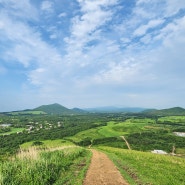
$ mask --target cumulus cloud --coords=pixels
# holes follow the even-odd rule
[[[165,97],[164,94],[175,88],[185,89],[183,85],[184,73],[184,50],[185,46],[184,33],[185,17],[179,13],[185,6],[181,0],[164,0],[157,2],[154,0],[138,0],[135,4],[131,5],[121,1],[115,0],[77,0],[67,5],[71,6],[63,8],[61,4],[57,4],[57,1],[43,1],[35,4],[28,0],[19,1],[11,0],[0,0],[8,8],[4,9],[0,12],[0,37],[1,47],[0,54],[3,62],[16,65],[21,64],[21,69],[27,78],[24,85],[24,91],[43,101],[46,99],[51,101],[58,100],[72,103],[75,99],[79,99],[78,103],[83,102],[83,104],[93,98],[102,104],[114,97],[111,103],[123,101],[132,103],[137,102],[143,105],[142,100],[152,101],[151,97],[159,106],[161,99],[158,103],[156,100],[158,96]],[[1,76],[7,70],[4,66],[0,66],[0,72]],[[168,100],[163,100],[165,105]],[[94,99],[91,103],[95,103]]]
[[[57,55],[57,51],[53,51],[55,50],[54,48],[50,46],[41,39],[40,34],[26,24],[23,23],[18,21],[16,22],[12,20],[8,17],[1,16],[3,21],[6,23],[2,30],[5,37],[10,44],[11,42],[11,47],[3,54],[5,59],[6,58],[11,60],[15,60],[21,63],[26,67],[28,67],[33,61],[39,64],[42,63],[43,65],[46,61],[46,60],[50,59],[50,61],[54,61],[51,59],[54,57],[49,57],[51,53],[52,54]]]
[[[84,48],[85,44],[91,41],[99,38],[99,34],[101,31],[100,27],[106,24],[106,22],[110,20],[113,14],[111,10],[112,9],[108,9],[109,6],[116,4],[117,1],[114,0],[110,1],[105,0],[99,1],[98,0],[91,2],[93,1],[85,0],[79,0],[81,10],[82,14],[81,16],[77,16],[72,19],[71,33],[70,37],[66,38],[66,41],[68,45],[68,52],[70,53],[74,53],[73,51],[77,49],[79,53]]]

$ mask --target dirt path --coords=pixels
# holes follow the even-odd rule
[[[84,180],[84,181],[83,185],[129,185],[123,178],[118,170],[113,163],[107,156],[107,155],[101,152],[95,150],[91,150],[93,153],[90,166],[87,172],[86,177]]]
[[[131,150],[131,148],[129,144],[124,136],[120,136],[125,142],[129,150]]]

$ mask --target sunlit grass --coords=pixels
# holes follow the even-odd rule
[[[88,138],[90,139],[94,139],[103,138],[104,136],[100,134],[98,130],[102,128],[100,127],[98,128],[94,128],[83,131],[78,133],[73,136],[69,137],[66,138],[69,139],[70,139],[75,142],[79,142],[83,140]]]
[[[3,133],[0,133],[0,135],[7,135],[15,133],[19,133],[23,131],[24,130],[26,129],[22,128],[11,128],[11,131]]]
[[[71,145],[69,146],[75,146],[72,142],[60,139],[56,139],[58,140],[47,140],[39,141],[44,144],[37,146],[34,147],[41,148],[54,148],[67,146]],[[34,142],[35,141],[30,141],[32,142],[27,142],[21,145],[20,146],[20,147],[22,150],[27,149],[33,146]]]
[[[38,148],[33,147],[25,151],[20,151],[13,159],[0,163],[0,185],[27,185],[25,184],[33,185],[40,185],[53,184],[57,185],[62,184],[72,184],[81,185],[90,162],[91,152],[82,148],[78,147],[72,147],[61,150],[49,151],[51,150],[42,151],[44,150],[38,150]]]
[[[173,185],[184,185],[185,183],[185,159],[172,156],[161,155],[144,152],[126,150],[122,149],[107,147],[100,147],[98,148],[108,153],[111,158],[124,174],[126,173],[135,181],[130,181],[132,185],[133,184],[138,183],[143,184],[162,185],[168,184]]]

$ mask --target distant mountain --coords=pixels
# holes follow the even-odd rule
[[[63,106],[59,104],[55,103],[56,104],[44,105],[40,106],[32,110],[37,111],[42,111],[48,114],[75,114],[76,112]]]
[[[94,113],[141,113],[151,115],[165,116],[178,115],[184,115],[185,117],[185,109],[180,107],[176,107],[165,109],[158,110],[156,109],[148,109],[137,107],[125,107],[121,108],[109,106],[105,107],[89,108],[81,109],[77,108],[69,109],[59,104],[55,103],[53,104],[47,105],[43,105],[38,107],[34,109],[28,109],[20,111],[4,112],[0,113],[0,115],[42,115],[46,114],[55,115],[62,115],[66,114],[71,115],[75,114],[75,115],[79,114]]]
[[[71,109],[71,110],[77,113],[89,113],[87,111],[79,108],[75,108]]]
[[[143,113],[155,115],[167,116],[176,115],[185,115],[185,109],[180,107],[172,107],[174,108],[164,109],[159,110],[155,109],[150,109],[143,111]]]
[[[100,113],[119,113],[123,112],[128,113],[132,112],[135,113],[141,112],[147,109],[143,108],[135,107],[129,107],[121,108],[115,107],[109,106],[111,107],[107,106],[109,107],[101,107],[93,108],[89,108],[83,109],[89,112]]]
[[[71,115],[75,114],[75,115],[79,114],[83,114],[88,113],[87,111],[77,108],[69,109],[59,104],[55,103],[54,104],[44,105],[42,105],[34,109],[28,109],[16,111],[6,112],[0,112],[0,116],[5,115],[44,115],[48,114],[53,115],[65,115],[63,114]]]

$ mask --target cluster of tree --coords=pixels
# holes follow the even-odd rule
[[[0,125],[0,133],[3,133],[11,131],[11,128],[9,127],[1,127]]]
[[[61,127],[54,128],[48,129],[49,130],[44,129],[29,133],[29,135],[27,131],[25,131],[22,133],[17,134],[5,135],[0,136],[0,155],[8,154],[12,154],[16,152],[19,148],[20,145],[26,142],[50,139],[61,139],[67,136],[71,136],[81,131],[96,127],[102,125],[100,126],[106,125],[108,120],[111,119],[115,119],[112,117],[106,117],[109,115],[105,114],[92,114],[88,115],[84,115],[66,116],[32,116],[24,117],[26,116],[16,117],[7,117],[2,119],[8,119],[6,120],[12,121],[11,124],[15,124],[14,126],[24,126],[29,122],[33,123],[40,122],[45,122],[47,119],[47,122],[53,123],[60,122],[62,123]],[[16,120],[16,124],[15,123]]]
[[[134,133],[127,136],[127,139],[130,144],[132,147],[132,149],[146,151],[150,151],[156,149],[164,150],[168,152],[171,152],[174,145],[177,148],[182,148],[184,147],[185,139],[184,137],[178,137],[172,134],[169,134],[168,131],[164,130],[159,130],[161,131],[155,132],[151,131],[138,133]]]
[[[79,142],[73,142],[76,144],[80,146],[96,146],[101,145],[113,147],[122,148],[127,149],[127,146],[121,137],[106,137],[102,138],[94,139],[88,137],[83,140]]]
[[[23,133],[0,136],[0,155],[11,154],[17,151],[22,143],[30,141],[35,141],[38,145],[37,141],[49,139],[62,139],[67,136],[72,136],[81,131],[100,126],[106,125],[108,121],[122,122],[131,118],[136,119],[150,118],[154,120],[154,123],[158,123],[158,117],[154,115],[147,115],[139,113],[138,114],[106,113],[91,113],[93,114],[75,115],[47,115],[11,116],[1,116],[1,123],[6,123],[11,124],[11,127],[19,127],[26,128],[30,125],[35,127],[41,125],[47,124],[56,125],[60,123],[60,126],[56,127],[54,126],[49,129],[44,128],[42,129],[36,129],[29,133],[26,129]],[[170,152],[173,146],[176,146],[176,148],[184,148],[185,138],[179,137],[169,133],[166,129],[160,129],[157,131],[150,131],[138,133],[134,133],[127,136],[127,140],[131,145],[133,149],[147,151],[147,150],[160,149],[165,150]],[[97,145],[103,145],[116,147],[123,148],[127,148],[124,141],[119,137],[113,137],[96,139],[87,137],[82,142],[75,143],[82,146]],[[184,124],[178,123],[176,125],[169,123],[161,123],[157,125],[162,126],[166,126],[169,127],[171,132],[174,131],[184,131]]]

